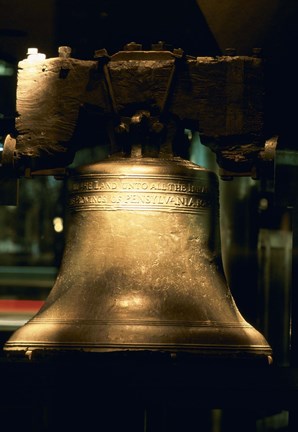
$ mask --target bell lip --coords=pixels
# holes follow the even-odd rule
[[[202,325],[197,326],[198,332],[190,339],[185,341],[178,337],[180,331],[175,326],[171,326],[172,333],[165,339],[156,330],[153,339],[143,334],[148,325],[138,325],[143,337],[136,336],[136,325],[118,322],[113,324],[117,327],[121,324],[123,328],[131,327],[131,332],[126,334],[121,342],[115,337],[107,338],[99,335],[101,327],[93,327],[93,332],[86,333],[86,326],[81,325],[73,332],[69,331],[70,325],[62,325],[60,330],[66,332],[63,337],[59,333],[60,339],[55,334],[49,323],[35,324],[31,320],[24,326],[18,329],[4,345],[3,350],[10,353],[41,351],[48,352],[52,351],[97,352],[130,352],[134,351],[141,352],[170,352],[178,354],[189,353],[197,356],[216,358],[224,356],[241,358],[262,357],[272,357],[272,349],[263,335],[257,330],[245,321],[241,324],[212,326],[210,327]],[[26,339],[19,337],[25,332]],[[214,337],[220,330],[222,335]],[[37,324],[37,334],[34,328]],[[111,332],[114,327],[110,324]],[[85,337],[88,333],[89,339]]]
[[[135,346],[128,344],[122,344],[95,346],[77,345],[55,344],[51,345],[23,343],[17,345],[6,343],[3,350],[7,358],[17,359],[24,358],[31,360],[37,360],[58,359],[60,362],[63,358],[75,360],[87,359],[96,360],[99,358],[107,360],[114,356],[119,359],[123,358],[137,359],[140,355],[143,360],[161,359],[167,357],[176,361],[195,361],[196,363],[211,362],[221,362],[225,361],[231,364],[234,362],[240,362],[247,365],[262,365],[269,366],[273,363],[272,350],[269,346],[256,345],[246,346],[233,345],[229,346],[207,346],[209,345],[195,346],[187,345],[179,346],[172,344],[157,346]]]
[[[215,344],[167,343],[113,343],[105,343],[57,342],[48,342],[44,341],[40,342],[27,341],[21,342],[22,341],[9,342],[9,341],[4,344],[3,351],[9,351],[14,350],[19,351],[36,349],[49,350],[63,349],[68,350],[115,351],[113,350],[136,351],[152,351],[189,352],[198,352],[202,351],[223,353],[221,352],[250,353],[262,353],[265,355],[272,354],[272,350],[269,345],[255,344]]]

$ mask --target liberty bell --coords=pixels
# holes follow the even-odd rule
[[[178,117],[166,115],[166,102],[159,111],[143,104],[143,108],[138,104],[117,110],[119,122],[107,122],[108,136],[112,135],[118,149],[103,160],[67,169],[68,195],[67,199],[68,227],[63,259],[56,281],[42,308],[23,326],[13,333],[3,349],[10,355],[29,355],[65,352],[145,352],[191,353],[203,358],[270,359],[271,349],[263,335],[243,318],[234,301],[223,272],[220,251],[218,179],[216,173],[190,162],[185,156],[184,124]],[[101,75],[111,103],[115,109],[117,76],[112,64],[109,71],[105,62]],[[152,58],[147,54],[145,67],[153,69]],[[132,61],[139,61],[141,53],[136,52]],[[58,77],[60,87],[66,78]],[[114,73],[115,88],[110,88]],[[69,76],[74,71],[69,64]],[[63,58],[64,64],[71,60]]]

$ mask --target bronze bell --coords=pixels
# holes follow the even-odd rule
[[[192,353],[205,358],[270,359],[271,349],[264,337],[242,317],[236,306],[223,273],[219,248],[219,224],[218,181],[215,173],[179,157],[167,158],[136,157],[128,158],[112,157],[104,161],[76,168],[69,178],[69,224],[63,260],[56,282],[43,307],[33,318],[10,337],[4,348],[8,353],[25,354],[70,351],[103,352],[112,351],[160,351],[174,353]]]

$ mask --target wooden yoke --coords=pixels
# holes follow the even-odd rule
[[[36,160],[50,158],[53,165],[67,165],[79,147],[100,145],[103,129],[110,142],[110,153],[127,150],[119,147],[119,131],[131,128],[139,112],[149,117],[150,129],[160,130],[172,121],[184,128],[199,132],[202,142],[216,152],[219,165],[225,169],[237,171],[250,171],[264,148],[264,93],[262,60],[257,56],[192,57],[185,55],[182,50],[164,51],[158,50],[142,51],[138,44],[130,43],[125,50],[109,56],[105,50],[96,51],[94,60],[81,60],[69,57],[64,51],[62,56],[34,61],[26,59],[19,62],[17,88],[16,159],[20,161],[32,158]],[[91,137],[83,142],[83,136]],[[167,138],[163,145],[167,148]]]

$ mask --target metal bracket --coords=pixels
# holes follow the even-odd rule
[[[178,66],[185,58],[183,49],[174,49],[173,52],[161,50],[142,51],[142,47],[140,44],[130,43],[125,46],[125,50],[117,53],[110,57],[105,49],[95,51],[94,57],[98,60],[98,67],[103,73],[112,116],[112,121],[108,122],[107,128],[111,144],[111,153],[121,151],[127,156],[146,156],[154,154],[156,158],[159,152],[159,148],[165,138],[165,125],[169,107],[169,102],[172,95],[175,84],[175,78],[177,74]],[[173,60],[173,64],[166,87],[164,96],[158,114],[153,116],[149,109],[147,108],[137,110],[132,116],[121,116],[118,110],[113,87],[108,66],[108,63],[114,61],[127,61],[130,60],[141,60],[145,61],[152,60]],[[147,143],[147,149],[146,144],[142,144],[142,137]],[[131,146],[128,142],[131,141]]]

